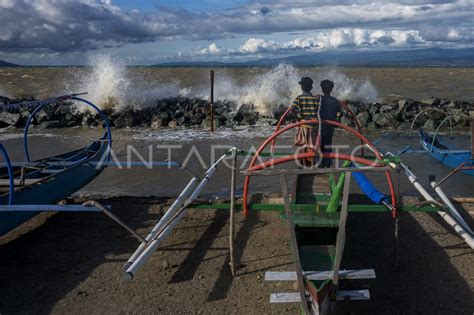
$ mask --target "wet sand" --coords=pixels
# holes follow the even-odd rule
[[[276,212],[255,213],[247,220],[236,214],[236,257],[239,262],[236,276],[232,278],[228,265],[228,215],[227,211],[191,210],[186,217],[130,284],[121,280],[121,268],[138,244],[126,231],[101,214],[42,214],[0,239],[0,314],[98,314],[187,313],[243,313],[247,314],[268,313],[300,313],[299,304],[269,304],[269,293],[296,291],[295,283],[264,282],[264,275],[266,270],[293,270],[285,225]],[[378,278],[367,282],[371,295],[371,301],[343,303],[339,305],[339,313],[366,314],[472,314],[474,310],[474,254],[435,214],[418,213],[414,214],[402,213],[400,222],[399,267],[394,269],[393,222],[389,215],[383,214],[353,214],[349,216],[347,242],[343,268],[374,268]],[[161,215],[171,200],[147,198],[112,198],[101,201],[112,206],[115,213],[144,235]],[[367,284],[357,283],[356,288],[365,288]]]

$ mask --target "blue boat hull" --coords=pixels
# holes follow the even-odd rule
[[[434,145],[432,147],[432,138],[423,131],[421,129],[420,132],[421,139],[420,141],[423,148],[430,156],[448,166],[452,168],[455,168],[462,164],[467,162],[474,166],[470,153],[445,152],[451,150],[456,151],[454,149],[439,141],[440,140],[435,141]],[[474,170],[461,170],[462,173],[474,176]]]
[[[71,195],[86,185],[95,178],[102,172],[103,167],[99,168],[88,162],[98,162],[107,148],[106,142],[102,142],[97,149],[96,153],[90,156],[80,154],[83,149],[73,151],[62,155],[42,160],[41,162],[54,162],[60,159],[66,159],[74,164],[56,173],[52,174],[42,175],[41,171],[33,172],[24,177],[30,179],[41,179],[41,182],[19,188],[15,190],[13,204],[36,204],[40,205],[49,204],[55,204]],[[30,212],[0,212],[0,236],[5,234],[25,222],[36,216],[39,212],[34,211]],[[8,192],[0,197],[0,204],[8,204]],[[42,171],[54,170],[55,167],[46,167]],[[69,158],[74,156],[74,160]]]

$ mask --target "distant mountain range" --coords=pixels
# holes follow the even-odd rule
[[[377,51],[331,51],[300,55],[289,56],[281,58],[266,58],[262,59],[238,62],[198,61],[182,61],[163,63],[152,65],[158,67],[222,67],[273,66],[283,63],[288,63],[297,66],[369,66],[415,67],[419,66],[436,67],[474,67],[474,48],[456,49],[428,48],[427,49],[405,50]],[[0,67],[18,67],[19,65],[0,60]]]
[[[289,63],[298,66],[392,66],[408,67],[425,66],[458,67],[474,67],[474,48],[454,49],[428,48],[430,49],[404,50],[380,51],[353,51],[323,52],[311,54],[299,55],[272,59],[268,58],[243,62],[232,62],[228,63],[207,61],[205,62],[177,62],[165,63],[154,65],[159,67],[170,66],[183,66],[187,67],[191,66],[208,67],[213,66],[217,67],[222,66],[273,66],[282,63]]]
[[[18,65],[14,64],[1,60],[0,61],[0,67],[18,67]]]

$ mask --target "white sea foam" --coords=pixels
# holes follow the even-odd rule
[[[1,133],[0,131],[0,141],[14,140],[18,139],[22,139],[24,135],[23,133]],[[32,137],[43,137],[47,138],[54,137],[56,136],[50,133],[41,133],[39,134],[30,134],[27,136]]]
[[[142,129],[130,130],[134,133],[130,136],[133,140],[152,141],[154,142],[159,141],[165,141],[181,143],[186,143],[198,141],[214,140],[247,139],[266,137],[270,136],[274,131],[274,127],[245,127],[241,129],[221,128],[210,134],[209,130],[197,128],[177,129],[146,130]],[[292,136],[284,135],[283,138]]]
[[[244,85],[237,83],[236,79],[224,72],[220,74],[215,86],[215,100],[222,100],[226,99],[234,102],[239,106],[243,104],[253,103],[262,114],[268,114],[280,104],[289,105],[296,96],[301,93],[298,83],[301,76],[311,76],[314,81],[314,94],[320,94],[319,82],[325,79],[334,80],[335,86],[333,94],[341,100],[347,100],[373,102],[377,100],[378,94],[375,88],[368,79],[360,78],[355,79],[347,76],[338,69],[299,69],[287,64],[281,64],[263,73],[255,76],[249,75],[250,79]],[[193,87],[183,87],[179,81],[162,83],[151,82],[137,75],[131,76],[124,64],[114,59],[109,55],[95,55],[91,60],[92,72],[79,80],[80,84],[79,90],[88,91],[88,99],[97,104],[102,108],[114,107],[117,111],[127,107],[141,108],[152,105],[158,99],[181,96],[202,98],[207,99],[209,95],[209,88],[206,83],[199,82]]]
[[[129,75],[125,64],[113,58],[109,55],[94,55],[90,60],[92,71],[90,74],[79,80],[80,84],[79,90],[83,90],[88,92],[87,98],[102,108],[109,108],[113,107],[119,111],[124,108],[133,107],[138,108],[148,106],[158,99],[177,96],[180,94],[180,88],[178,84],[172,83],[167,83],[157,86],[140,79],[136,80],[132,80]]]

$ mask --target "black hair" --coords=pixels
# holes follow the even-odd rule
[[[328,80],[323,80],[320,84],[322,90],[324,94],[330,94],[334,87],[334,83],[332,81]]]
[[[313,88],[312,83],[303,83],[302,82],[301,87],[304,92],[311,92],[312,88]]]

